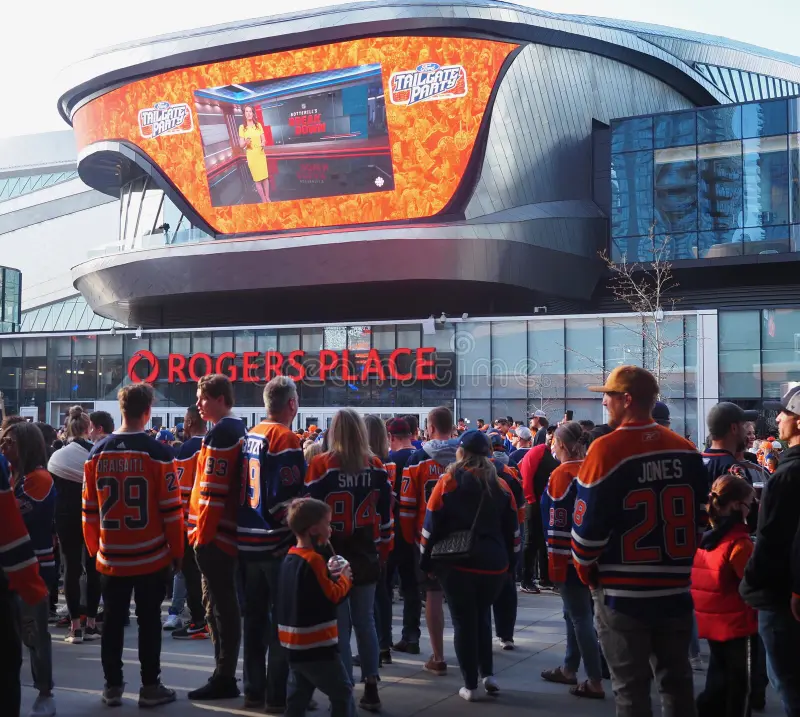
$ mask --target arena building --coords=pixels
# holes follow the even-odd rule
[[[384,414],[416,412],[444,403],[472,422],[544,409],[554,421],[570,408],[576,416],[602,420],[600,398],[586,390],[618,363],[654,363],[644,318],[614,298],[600,250],[618,261],[649,262],[661,246],[679,284],[656,313],[663,341],[662,382],[678,431],[702,440],[706,410],[723,397],[757,409],[796,376],[800,361],[800,287],[794,277],[800,236],[800,58],[714,36],[624,21],[549,13],[507,3],[469,0],[449,3],[410,1],[351,5],[192,30],[111,48],[67,69],[57,107],[72,130],[4,141],[0,155],[0,263],[22,270],[21,316],[0,339],[0,385],[7,407],[57,423],[72,402],[106,408],[124,381],[150,380],[161,400],[153,422],[171,425],[193,397],[197,375],[219,369],[235,377],[242,416],[258,421],[262,381],[281,370],[301,382],[302,424],[325,423],[339,405]]]

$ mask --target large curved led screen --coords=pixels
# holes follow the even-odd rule
[[[436,215],[449,204],[465,172],[493,88],[505,60],[518,45],[458,37],[387,37],[363,39],[179,69],[130,83],[98,97],[76,111],[73,120],[79,150],[99,141],[118,140],[134,144],[159,167],[197,213],[219,234],[233,234],[416,219]]]

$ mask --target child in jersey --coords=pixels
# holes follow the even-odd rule
[[[297,545],[291,548],[281,566],[280,580],[281,590],[277,607],[278,634],[282,645],[287,650],[290,667],[285,717],[304,717],[314,689],[318,689],[329,697],[331,705],[331,717],[351,717],[355,711],[352,686],[339,654],[338,645],[337,606],[348,596],[352,583],[352,570],[346,564],[336,577],[332,576],[318,548],[328,544],[331,536],[331,509],[327,503],[309,498],[294,500],[288,511],[288,524],[297,539]]]
[[[691,589],[697,620],[699,637],[707,639],[711,654],[704,691],[697,698],[698,715],[704,717],[719,714],[750,715],[751,665],[754,659],[753,650],[758,628],[757,613],[740,598],[739,589],[745,567],[754,549],[746,521],[755,499],[755,490],[744,478],[731,474],[725,474],[714,481],[709,498],[709,516],[712,528],[703,537],[694,558]]]

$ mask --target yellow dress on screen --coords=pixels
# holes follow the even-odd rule
[[[263,129],[261,123],[255,123],[255,125],[246,126],[242,124],[239,128],[239,137],[251,140],[250,148],[246,150],[246,159],[254,182],[259,182],[268,178],[268,170],[266,157],[262,147]]]

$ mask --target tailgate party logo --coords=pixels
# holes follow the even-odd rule
[[[436,63],[426,63],[420,65],[414,70],[396,72],[391,75],[390,82],[390,99],[392,104],[409,106],[424,101],[442,100],[463,97],[467,94],[467,83],[466,72],[463,66],[459,65],[440,66]]]
[[[166,101],[156,102],[152,108],[139,109],[138,119],[141,136],[145,138],[152,138],[189,132],[193,129],[192,117],[190,109],[187,103],[173,104]]]

